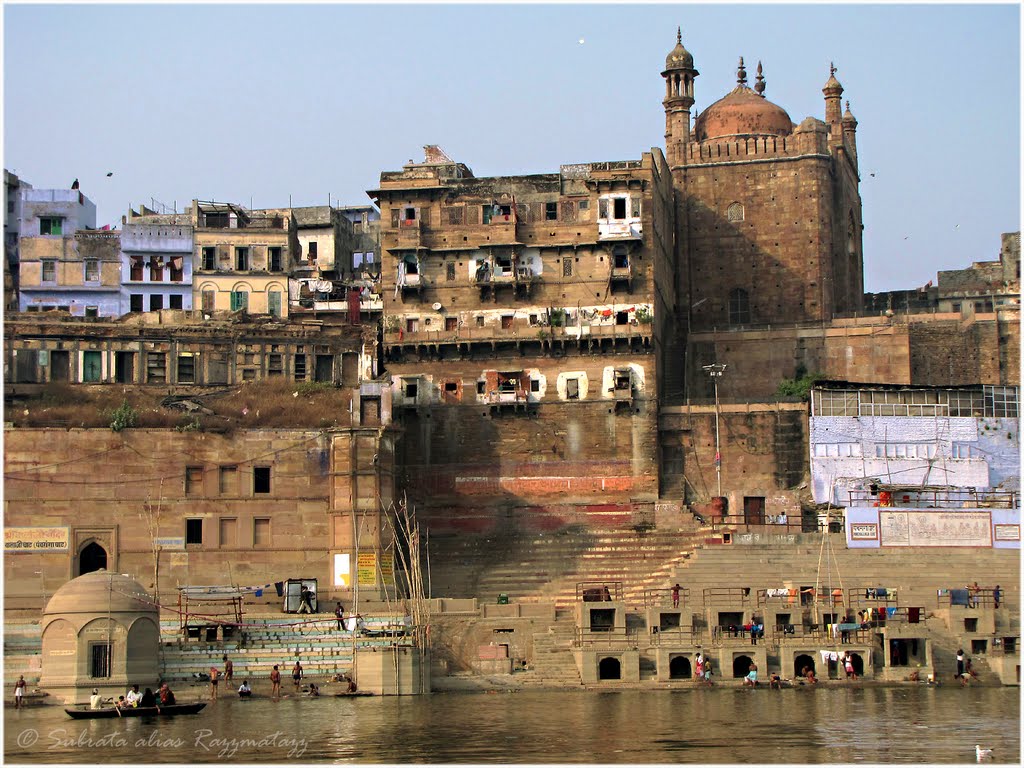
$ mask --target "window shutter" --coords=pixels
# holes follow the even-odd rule
[[[564,222],[576,222],[576,207],[574,201],[563,201],[561,204],[561,217]]]
[[[400,209],[392,208],[391,211],[391,228],[398,228],[400,225],[400,217],[401,213]]]
[[[543,203],[537,202],[531,202],[529,205],[529,216],[528,221],[532,223],[544,220],[543,219]]]

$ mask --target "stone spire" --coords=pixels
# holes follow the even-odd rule
[[[766,85],[762,70],[762,65],[760,61],[758,61],[757,68],[757,75],[756,79],[757,81],[753,89],[763,98]]]
[[[822,90],[825,97],[825,121],[830,127],[833,137],[837,137],[840,130],[841,116],[841,96],[844,89],[835,76],[837,68],[830,62],[830,76]]]
[[[739,59],[739,64],[737,74],[737,81],[739,86],[745,87],[747,80],[747,76],[742,55]]]
[[[684,47],[681,40],[681,27],[677,27],[677,43],[666,59],[666,66],[662,74],[666,82],[666,96],[663,102],[666,115],[666,158],[671,166],[682,162],[684,155],[684,145],[690,141],[690,110],[694,103],[694,79],[700,74],[694,67],[693,57]]]

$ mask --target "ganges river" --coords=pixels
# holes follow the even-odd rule
[[[994,763],[1020,763],[1019,688],[835,687],[775,691],[725,688],[670,691],[465,693],[442,693],[418,697],[240,699],[224,696],[197,716],[73,721],[57,706],[5,710],[5,761],[17,763],[131,764],[216,762],[479,763],[974,763],[976,743],[994,749]],[[179,701],[199,696],[199,688],[180,688]]]

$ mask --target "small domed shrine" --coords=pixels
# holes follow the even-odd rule
[[[42,619],[42,672],[39,685],[44,690],[67,703],[86,702],[95,687],[104,697],[121,695],[133,683],[143,688],[155,686],[159,679],[159,611],[152,598],[133,577],[101,569],[78,577],[64,584],[47,603]]]

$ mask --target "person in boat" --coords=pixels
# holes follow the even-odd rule
[[[91,695],[90,700],[90,709],[96,710],[101,708],[102,700],[100,695],[98,689],[94,688]]]
[[[142,696],[139,690],[139,686],[135,683],[128,692],[125,698],[128,706],[133,707],[137,707]]]
[[[151,688],[147,687],[141,696],[139,702],[139,707],[155,707],[157,704],[157,698]]]
[[[238,689],[238,695],[244,697],[251,696],[252,691],[246,679],[241,684]]]
[[[159,698],[160,705],[167,706],[171,706],[176,703],[175,696],[167,684],[168,683],[163,683],[160,687],[158,696]]]
[[[120,695],[114,705],[118,709],[124,709],[130,706],[127,702],[125,695]]]

